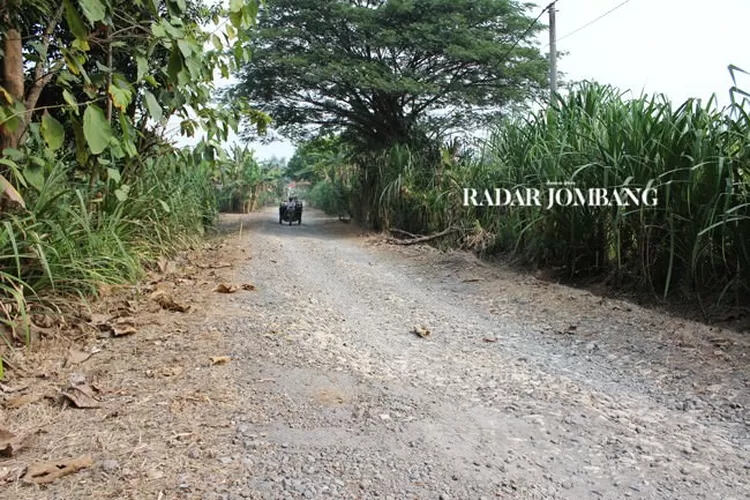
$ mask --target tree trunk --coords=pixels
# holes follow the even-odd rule
[[[5,35],[3,67],[3,85],[12,98],[19,102],[24,102],[24,75],[21,32],[14,28],[9,28]],[[17,147],[21,134],[26,126],[21,122],[14,132],[3,127],[1,132],[2,136],[2,148],[4,149],[8,147],[13,148]],[[10,17],[6,12],[5,19],[6,23],[10,23]]]
[[[9,28],[6,32],[4,50],[3,73],[4,87],[15,100],[24,104],[25,112],[16,130],[12,132],[4,128],[0,132],[2,139],[2,148],[9,147],[17,148],[31,123],[34,109],[45,86],[51,81],[55,72],[53,68],[46,68],[46,61],[42,60],[37,62],[34,68],[33,80],[27,96],[25,95],[24,80],[25,76],[24,71],[22,36],[19,30],[15,28]],[[64,5],[60,5],[44,31],[41,43],[45,50],[49,47],[51,37],[63,13]],[[8,25],[12,25],[10,15],[7,11],[4,15],[4,20]]]
[[[110,71],[107,75],[106,100],[107,98],[106,119],[111,126],[112,116],[112,109],[113,103],[110,93],[110,89],[112,82],[112,61],[113,61],[111,40],[107,42],[107,67]],[[94,200],[96,195],[95,191],[99,178],[99,169],[96,161],[92,161],[89,184],[89,188],[91,199],[91,210],[95,208]],[[105,33],[106,38],[109,39],[110,31],[109,26]]]
[[[254,211],[256,203],[257,197],[257,193],[259,186],[260,185],[256,184],[253,189],[251,195],[248,213]]]

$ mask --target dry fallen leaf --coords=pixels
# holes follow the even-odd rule
[[[101,405],[94,396],[94,390],[87,384],[83,383],[83,384],[72,385],[65,391],[61,394],[75,407],[81,409],[99,408]]]
[[[108,330],[109,326],[108,322],[111,316],[98,313],[93,313],[91,317],[90,323],[101,330]]]
[[[184,306],[177,303],[171,298],[168,296],[164,290],[158,290],[151,295],[151,299],[155,301],[161,308],[171,311],[176,312],[187,312],[190,308],[190,306]]]
[[[0,456],[6,457],[10,457],[21,448],[21,444],[24,438],[16,435],[6,429],[0,428]]]
[[[70,349],[68,356],[66,360],[65,366],[70,366],[81,363],[85,361],[91,357],[92,353],[82,351],[75,349]]]
[[[430,330],[423,326],[415,326],[413,330],[412,331],[418,336],[422,338],[426,338],[431,334]]]
[[[228,293],[235,293],[238,289],[237,287],[232,285],[228,285],[224,283],[219,283],[213,290],[214,292],[230,294]]]
[[[116,337],[124,336],[133,334],[137,333],[137,330],[132,326],[122,326],[118,327],[114,327],[112,331],[113,335]]]
[[[57,461],[58,462],[38,463],[30,465],[23,480],[37,484],[47,484],[67,475],[77,472],[93,465],[93,460],[87,456],[74,459]]]
[[[118,319],[112,327],[112,334],[116,337],[124,336],[133,334],[137,333],[135,326],[134,320],[131,318],[124,317]]]
[[[211,357],[210,360],[212,365],[215,365],[224,364],[230,361],[231,358],[228,356],[218,356],[216,357]]]
[[[122,300],[112,314],[112,319],[116,318],[120,318],[134,315],[136,312],[135,304],[128,300]]]

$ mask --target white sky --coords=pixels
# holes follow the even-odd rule
[[[750,72],[750,29],[746,26],[750,15],[750,0],[631,0],[589,26],[568,37],[567,35],[621,4],[624,0],[558,0],[556,10],[558,52],[563,53],[558,60],[559,78],[569,81],[591,79],[614,85],[624,91],[631,90],[634,96],[642,93],[665,93],[674,103],[681,103],[689,97],[708,98],[715,93],[720,106],[727,105],[732,82],[727,68],[731,63]],[[294,146],[286,140],[268,145],[250,144],[259,158],[290,158],[294,152]],[[548,53],[549,33],[545,30],[539,36],[542,52]],[[750,91],[750,76],[740,74],[738,81],[739,87]],[[537,7],[529,13],[534,18],[548,2],[536,1]],[[194,143],[198,141],[181,139],[178,144]],[[548,24],[547,13],[539,21]],[[239,141],[235,136],[230,142]]]
[[[750,14],[750,0],[631,0],[591,25],[567,38],[565,36],[622,3],[623,0],[558,0],[556,7],[558,50],[570,53],[559,59],[558,70],[572,80],[595,79],[638,94],[644,89],[648,93],[665,93],[672,101],[681,103],[689,97],[709,98],[715,92],[721,106],[729,103],[729,88],[733,85],[727,68],[731,63],[750,72],[750,30],[747,25]],[[540,37],[546,53],[550,35],[545,31]],[[750,88],[750,77],[738,78],[738,83]],[[536,1],[538,13],[547,2]],[[541,19],[548,25],[547,13]]]

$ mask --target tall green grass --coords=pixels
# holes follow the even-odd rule
[[[350,188],[342,183],[335,180],[324,179],[313,186],[306,195],[310,205],[321,210],[330,215],[335,215],[340,217],[348,215],[350,211],[349,204]]]
[[[663,298],[678,293],[692,296],[714,292],[721,298],[746,296],[750,285],[750,115],[740,106],[720,110],[713,99],[706,102],[692,99],[677,107],[660,95],[627,99],[613,87],[586,83],[547,108],[523,119],[509,119],[499,124],[490,139],[470,157],[460,158],[444,147],[442,160],[438,163],[404,147],[396,147],[376,157],[368,158],[360,176],[371,180],[360,183],[360,203],[371,203],[373,218],[384,227],[397,227],[413,232],[430,232],[455,224],[482,236],[464,241],[480,242],[485,255],[507,254],[531,266],[562,268],[572,277],[607,273],[618,283],[646,287]],[[547,191],[549,182],[574,182],[576,188],[656,187],[658,194],[658,206],[602,207],[463,207],[462,188],[536,188]],[[368,188],[376,193],[375,199],[367,199]]]
[[[48,305],[56,299],[68,297],[85,297],[96,294],[100,284],[120,284],[132,282],[142,276],[145,264],[164,254],[168,254],[203,234],[204,228],[215,220],[216,212],[215,194],[209,172],[204,166],[190,161],[190,155],[169,151],[161,155],[144,160],[135,174],[126,197],[115,195],[114,186],[107,186],[102,197],[92,205],[87,183],[73,180],[71,163],[60,161],[53,167],[39,190],[26,192],[27,210],[4,216],[0,230],[0,322],[21,337],[28,335],[28,313],[34,304]],[[11,343],[6,333],[4,341]]]

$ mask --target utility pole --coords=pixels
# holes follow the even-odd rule
[[[556,35],[555,0],[548,6],[549,18],[549,34],[550,40],[549,44],[550,48],[550,99],[553,100],[557,91],[557,64]]]

